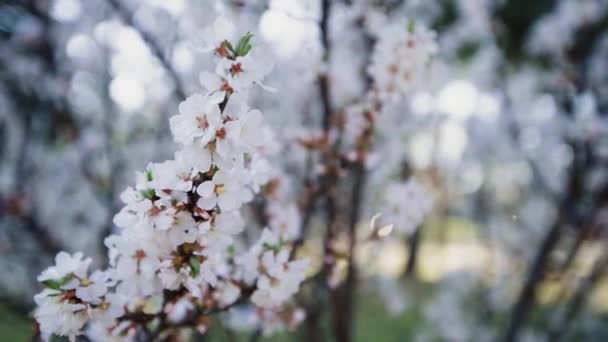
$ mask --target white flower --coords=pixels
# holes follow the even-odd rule
[[[128,330],[129,321],[125,321],[122,323],[115,326],[115,322],[109,323],[102,321],[94,320],[87,326],[86,334],[89,339],[94,342],[133,342],[137,341],[134,329]]]
[[[217,254],[208,255],[203,263],[201,263],[200,272],[199,278],[203,281],[211,286],[216,287],[218,280],[218,276],[225,273],[225,263],[223,259],[223,255]]]
[[[179,114],[170,118],[170,127],[175,141],[184,145],[190,145],[196,141],[204,147],[215,138],[215,133],[222,125],[221,113],[218,104],[224,98],[219,99],[199,94],[196,94],[189,97],[179,105]]]
[[[261,62],[250,53],[245,56],[236,57],[235,59],[224,59],[220,60],[216,68],[216,74],[229,83],[234,92],[239,92],[246,91],[252,84],[256,84],[269,91],[275,91],[271,88],[266,86],[262,83],[263,80],[272,69],[272,64],[267,62],[267,60]]]
[[[278,246],[281,237],[276,233],[266,228],[263,231],[259,239],[247,252],[235,257],[235,262],[238,266],[236,270],[235,278],[243,281],[248,284],[252,284],[256,280],[259,275],[260,256],[264,251],[266,246]]]
[[[247,103],[247,99],[248,95],[247,93],[239,92],[240,93],[235,93],[231,95],[229,100],[226,105],[222,113],[222,115],[229,118],[233,120],[239,119],[243,114],[248,112],[250,109]]]
[[[242,143],[246,148],[246,152],[251,152],[254,148],[258,147],[264,143],[261,134],[264,130],[264,118],[260,110],[251,110],[242,115],[240,119],[241,125],[240,138],[242,139]]]
[[[195,308],[191,298],[187,296],[183,296],[176,303],[172,304],[165,310],[167,313],[167,317],[170,322],[178,323],[183,321],[191,311],[192,312]]]
[[[162,196],[162,194],[169,194],[173,191],[187,192],[192,189],[192,178],[191,170],[181,163],[175,160],[168,160],[161,163],[155,163],[151,165],[150,169],[153,175],[153,179],[152,184],[153,188],[162,191],[157,191],[157,196]]]
[[[208,91],[210,99],[217,103],[224,101],[228,93],[233,93],[235,90],[230,83],[230,80],[224,78],[216,74],[205,71],[200,74],[199,79],[200,82],[203,86]]]
[[[121,235],[112,235],[106,239],[105,244],[116,257],[111,259],[112,267],[111,272],[111,277],[120,282],[118,285],[117,292],[127,295],[150,295],[160,290],[160,284],[156,276],[156,274],[160,267],[160,257],[169,253],[169,249],[168,242],[162,236],[158,236],[158,231],[149,230],[144,226],[137,226],[133,228],[123,231]]]
[[[214,73],[204,72],[200,78],[208,93],[192,95],[179,105],[179,113],[169,119],[174,141],[180,145],[172,160],[149,164],[145,172],[136,172],[136,186],[127,188],[120,196],[125,205],[114,218],[114,223],[120,228],[119,232],[105,239],[110,265],[107,270],[86,274],[92,259],[84,259],[81,253],[70,255],[64,252],[57,254],[56,265],[44,271],[38,278],[48,288],[34,297],[38,305],[36,316],[45,339],[54,334],[66,336],[73,340],[85,326],[89,327],[87,334],[93,341],[135,340],[146,324],[125,315],[166,313],[169,323],[178,323],[199,306],[211,309],[227,308],[242,296],[240,279],[250,285],[258,284],[252,300],[260,306],[276,308],[296,292],[304,277],[308,260],[289,261],[289,251],[282,243],[296,225],[293,204],[280,211],[280,198],[275,204],[277,216],[272,222],[276,231],[265,230],[258,242],[246,252],[237,254],[236,249],[246,250],[237,238],[246,225],[238,208],[253,199],[253,190],[257,192],[276,172],[269,163],[269,150],[279,151],[268,143],[276,143],[260,111],[250,109],[247,103],[248,89],[253,84],[260,84],[272,66],[265,58],[258,59],[251,54],[250,33],[244,36],[237,48],[232,48],[234,28],[225,18],[219,18],[203,35],[202,50],[215,52],[220,58]],[[179,291],[180,298],[166,298],[167,290]],[[206,324],[199,324],[199,332],[207,329]]]
[[[218,281],[218,275],[222,273],[223,261],[218,254],[207,255],[202,262],[198,261],[198,270],[194,271],[190,263],[190,261],[178,268],[174,265],[174,259],[168,259],[163,261],[160,272],[158,276],[161,281],[164,288],[171,290],[177,290],[181,285],[185,286],[194,297],[201,298],[203,294],[204,285],[216,286]],[[197,259],[196,255],[190,258]]]
[[[172,260],[168,260],[161,269],[159,275],[158,275],[164,288],[171,290],[177,290],[181,285],[185,284],[188,280],[192,279],[190,275],[191,271],[189,268],[185,267],[179,269],[175,269],[172,264]]]
[[[109,324],[113,323],[115,319],[125,314],[125,308],[127,305],[130,298],[122,294],[114,293],[108,293],[104,298],[103,304],[99,306],[95,309],[94,316],[96,322],[101,322],[105,324]]]
[[[432,208],[433,201],[431,195],[422,185],[413,178],[404,183],[390,183],[385,190],[382,208],[384,213],[381,219],[383,224],[394,224],[394,230],[406,234],[412,234],[423,221],[425,216],[429,213]]]
[[[47,339],[53,334],[67,336],[73,341],[93,314],[93,308],[102,303],[107,292],[108,280],[105,272],[96,271],[88,278],[87,271],[88,267],[91,262],[91,258],[83,259],[82,253],[69,254],[61,251],[56,257],[56,265],[47,269],[37,279],[49,287],[34,297],[38,307],[35,313],[36,318],[39,322],[43,338]]]
[[[226,307],[232,304],[240,297],[241,291],[239,287],[230,282],[222,282],[217,285],[217,290],[215,293],[216,300],[218,301],[220,307]]]
[[[167,232],[167,236],[169,241],[174,248],[182,244],[187,243],[192,243],[197,240],[198,232],[195,221],[192,216],[191,213],[182,211],[176,214],[174,223],[172,227]]]
[[[272,251],[263,252],[261,266],[263,270],[263,274],[259,277],[256,285],[257,287],[251,298],[252,302],[259,306],[266,308],[270,308],[278,306],[282,304],[298,291],[299,287],[305,276],[305,271],[309,263],[308,259],[304,259],[288,262],[289,256],[289,250],[283,249],[276,253]]]
[[[214,51],[219,57],[224,57],[227,52],[222,44],[225,40],[231,42],[235,37],[235,27],[227,18],[220,16],[215,21],[213,25],[204,29],[200,34],[200,46],[197,46],[201,51],[206,52]]]
[[[86,309],[86,305],[82,304],[74,304],[62,301],[60,295],[53,295],[47,290],[34,297],[37,305],[37,308],[34,314],[40,326],[41,334],[44,340],[49,340],[52,335],[67,336],[72,342],[79,335],[82,329],[89,319],[89,316]]]
[[[72,255],[62,251],[56,255],[55,260],[56,265],[48,268],[39,275],[37,279],[40,282],[51,280],[59,280],[68,276],[74,276],[80,279],[86,278],[88,268],[93,259],[89,258],[83,259],[83,254],[79,252]]]
[[[147,221],[143,222],[148,222],[150,226],[162,231],[167,230],[171,228],[175,222],[174,210],[167,210],[163,205],[160,209],[158,206],[154,206],[147,212],[146,217]]]
[[[264,337],[274,333],[288,329],[290,330],[296,327],[305,319],[306,315],[304,310],[296,307],[278,311],[270,309],[257,309],[256,312]]]
[[[258,253],[261,252],[264,245],[272,246],[276,246],[279,245],[280,241],[280,235],[268,229],[264,229],[258,241],[252,248],[254,250],[258,251]]]
[[[94,304],[98,304],[102,301],[102,297],[107,293],[107,276],[105,272],[100,271],[96,271],[89,277],[81,280],[75,289],[76,298],[77,297],[83,301]]]
[[[199,185],[196,192],[201,196],[197,203],[197,207],[207,210],[214,208],[216,203],[222,211],[229,211],[239,208],[245,202],[251,200],[252,196],[251,191],[245,188],[241,183],[243,171],[238,168],[228,171],[222,170],[218,170],[210,181],[206,181]]]
[[[239,212],[237,211],[231,211],[229,212],[223,212],[217,215],[211,220],[201,223],[199,227],[201,233],[198,241],[201,246],[205,247],[200,254],[205,255],[226,253],[227,249],[234,243],[234,236],[242,231],[244,227],[244,222]]]
[[[240,136],[241,138],[241,122],[238,120],[231,120],[225,122],[221,128],[217,130],[215,134],[216,140],[216,154],[225,159],[233,159],[235,154],[242,154],[240,147],[241,143]]]
[[[305,278],[305,271],[310,263],[308,259],[289,261],[290,250],[282,245],[280,236],[275,232],[265,228],[260,238],[251,248],[248,252],[235,258],[235,262],[238,266],[235,277],[249,284],[253,283],[257,278],[256,289],[251,298],[252,302],[259,306],[266,308],[272,308],[281,305],[297,292],[301,283]]]
[[[278,233],[283,240],[288,241],[292,241],[298,238],[300,234],[300,223],[301,219],[299,209],[292,203],[286,204],[286,205],[280,202],[270,202],[267,207],[267,211],[269,218],[269,226],[274,232]]]
[[[212,157],[210,151],[202,146],[195,144],[185,146],[180,150],[175,153],[175,160],[181,165],[192,168],[193,173],[203,173],[208,172],[212,164]]]
[[[425,77],[423,72],[427,66],[430,59],[437,50],[437,45],[435,41],[435,33],[417,23],[409,29],[400,25],[389,25],[380,35],[372,56],[372,61],[368,71],[372,77],[381,99],[392,101],[397,101],[406,96],[423,82]]]
[[[247,169],[245,170],[246,174],[246,182],[252,189],[254,193],[258,193],[263,186],[269,183],[271,179],[276,173],[276,168],[273,168],[270,161],[266,158],[257,153],[253,153],[249,159],[249,164]]]

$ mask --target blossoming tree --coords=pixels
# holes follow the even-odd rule
[[[54,266],[44,271],[37,279],[47,288],[36,296],[36,315],[43,338],[48,338],[54,334],[74,338],[84,332],[92,339],[180,339],[194,331],[203,334],[212,327],[212,316],[238,306],[250,306],[267,334],[281,326],[292,327],[304,319],[305,311],[290,300],[307,276],[308,258],[298,258],[297,250],[305,238],[297,225],[283,224],[280,213],[286,203],[271,204],[281,200],[276,187],[281,185],[281,171],[271,165],[274,137],[260,110],[249,108],[248,97],[252,86],[274,91],[261,83],[271,68],[259,56],[249,32],[237,38],[231,22],[220,16],[212,26],[201,32],[200,50],[213,54],[218,62],[213,72],[203,71],[199,77],[205,92],[191,95],[179,105],[179,114],[170,118],[170,128],[178,148],[173,159],[148,165],[145,171],[136,173],[136,186],[127,188],[120,196],[125,206],[113,219],[120,232],[105,239],[110,263],[109,268],[89,273],[90,258],[84,258],[82,253],[58,253]],[[421,79],[435,48],[433,34],[411,22],[409,27],[391,26],[377,45],[369,71],[373,78],[373,85],[365,101],[349,110],[343,137],[347,142],[343,147],[338,137],[323,136],[319,142],[304,137],[301,142],[314,150],[321,150],[326,169],[319,174],[322,188],[316,195],[335,201],[332,189],[340,171],[350,164],[359,167],[360,178],[374,134],[374,123],[383,103],[401,101]],[[388,220],[400,221],[399,229],[409,233],[421,222],[430,205],[424,204],[409,213],[403,212],[398,197],[412,204],[426,197],[420,186],[410,181],[406,184],[396,184],[386,199],[391,205]],[[248,225],[239,211],[261,191],[266,200],[268,226],[253,243],[242,237]],[[356,238],[352,229],[349,255],[351,270],[348,277],[354,276],[353,249]],[[378,228],[372,223],[372,234],[388,235],[393,224]],[[313,279],[335,271],[330,261]],[[327,243],[331,244],[336,231],[330,226]],[[347,338],[349,331],[340,329],[337,333],[339,338]],[[331,258],[335,251],[327,244],[326,257]],[[334,128],[326,121],[326,133]]]
[[[293,324],[301,318],[298,310],[287,305],[306,275],[307,259],[293,259],[290,253],[290,233],[266,228],[252,246],[237,245],[235,240],[246,226],[239,211],[272,176],[271,169],[258,167],[268,163],[263,151],[265,143],[272,141],[260,111],[248,107],[247,98],[250,87],[261,82],[267,72],[262,64],[256,60],[250,33],[234,40],[233,26],[222,17],[203,34],[207,44],[202,48],[215,54],[219,60],[214,73],[201,73],[201,83],[207,88],[205,93],[192,95],[179,105],[179,114],[171,118],[171,129],[175,140],[180,146],[173,160],[150,164],[145,171],[137,174],[135,187],[128,188],[121,196],[125,206],[115,217],[115,223],[121,230],[119,234],[110,236],[105,240],[111,262],[109,269],[88,273],[91,260],[78,253],[71,255],[61,251],[56,258],[56,265],[43,272],[38,279],[47,288],[35,297],[38,307],[36,314],[43,336],[48,337],[55,334],[76,338],[87,324],[92,338],[101,341],[111,336],[129,338],[144,336],[166,339],[170,336],[181,336],[183,327],[194,328],[203,333],[209,328],[211,315],[247,301],[258,307],[259,316],[265,319],[283,320],[285,324]]]
[[[0,199],[0,264],[10,276],[0,278],[0,309],[13,305],[28,313],[35,293],[35,333],[46,340],[56,335],[78,340],[125,341],[260,338],[280,333],[313,341],[379,338],[365,323],[378,319],[369,305],[379,298],[383,314],[394,315],[382,330],[399,340],[510,341],[525,340],[596,339],[605,331],[601,314],[606,308],[598,298],[606,265],[605,231],[608,180],[606,176],[607,4],[602,0],[536,2],[460,0],[444,2],[397,0],[219,0],[215,1],[27,0],[0,3],[0,105]]]

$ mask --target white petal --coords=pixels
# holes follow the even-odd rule
[[[199,79],[201,84],[210,92],[218,90],[220,88],[222,80],[221,79],[218,75],[211,73],[207,71],[202,71],[199,77]]]
[[[215,186],[215,184],[211,181],[205,181],[198,186],[197,191],[198,194],[203,197],[210,197],[213,193]]]

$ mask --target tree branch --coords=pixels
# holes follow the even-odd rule
[[[578,314],[580,310],[584,307],[586,300],[598,283],[608,266],[608,253],[604,253],[604,255],[597,259],[595,262],[591,272],[581,283],[567,305],[565,312],[561,319],[549,332],[547,341],[558,342],[564,337],[568,331],[570,324]]]
[[[585,176],[588,170],[587,159],[581,154],[581,146],[577,144],[572,144],[575,157],[570,168],[569,173],[567,190],[559,206],[557,217],[555,221],[545,236],[543,240],[534,261],[530,268],[527,279],[515,305],[512,310],[508,326],[502,341],[507,342],[516,341],[520,329],[535,299],[535,290],[538,283],[542,280],[545,268],[549,262],[551,253],[559,241],[561,237],[564,226],[568,224],[572,212],[571,208],[578,202],[584,191],[584,183]]]

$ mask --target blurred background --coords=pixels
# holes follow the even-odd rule
[[[113,231],[112,217],[120,208],[119,194],[149,162],[170,158],[174,149],[167,121],[187,94],[201,90],[197,74],[213,65],[210,57],[197,53],[193,39],[221,13],[233,18],[242,32],[249,30],[276,63],[268,84],[280,90],[280,95],[255,97],[256,106],[263,110],[281,140],[290,141],[303,132],[314,132],[320,113],[317,72],[328,71],[334,106],[342,109],[364,93],[366,61],[371,49],[367,32],[387,21],[415,20],[437,31],[439,50],[427,90],[414,94],[407,105],[392,109],[386,123],[399,128],[383,138],[376,155],[381,159],[369,181],[362,219],[376,213],[386,180],[413,174],[433,192],[434,208],[426,222],[408,236],[383,243],[381,248],[360,243],[357,254],[363,281],[357,300],[356,341],[473,341],[488,340],[521,323],[520,341],[604,341],[608,339],[608,293],[606,233],[608,218],[608,0],[332,0],[329,33],[332,51],[330,61],[323,63],[319,28],[320,6],[312,0],[144,0],[5,0],[0,3],[0,279],[0,341],[22,341],[31,336],[33,295],[40,290],[35,278],[59,250],[82,251],[95,258],[98,267],[106,262],[103,238]],[[305,156],[296,149],[279,161],[296,180],[303,174]]]

